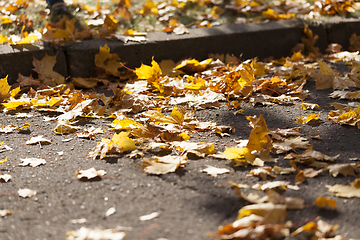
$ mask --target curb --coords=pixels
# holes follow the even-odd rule
[[[209,53],[232,54],[243,59],[256,57],[260,59],[270,56],[277,58],[287,56],[292,48],[298,43],[303,35],[304,24],[302,20],[297,19],[269,22],[260,24],[230,25],[208,28],[190,29],[190,34],[177,35],[160,32],[148,34],[147,41],[143,43],[114,41],[103,39],[97,39],[65,44],[60,47],[44,42],[37,42],[33,44],[19,45],[0,45],[0,78],[7,76],[9,84],[15,83],[19,73],[26,76],[34,75],[32,62],[33,58],[41,59],[46,55],[57,55],[57,62],[53,70],[64,76],[79,77],[93,77],[95,70],[94,57],[98,52],[100,47],[106,44],[110,47],[112,53],[117,53],[122,61],[130,68],[139,67],[141,63],[149,64],[153,56],[157,62],[166,59],[171,59],[176,62],[190,57],[200,60],[207,58]],[[348,49],[350,36],[354,33],[360,36],[360,19],[332,17],[318,22],[308,22],[309,26],[315,35],[319,36],[316,45],[323,52],[329,43],[340,43],[344,49]]]

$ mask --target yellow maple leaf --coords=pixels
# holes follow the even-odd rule
[[[182,124],[184,121],[184,117],[185,119],[184,114],[186,113],[184,109],[180,108],[179,108],[176,106],[174,106],[170,115],[178,124]]]
[[[8,98],[9,96],[10,98],[10,94],[9,92],[11,87],[9,85],[7,80],[7,76],[4,78],[0,79],[0,102],[2,102]]]
[[[51,107],[58,105],[63,100],[62,96],[58,97],[53,97],[48,101],[45,103],[47,104]]]
[[[118,69],[124,65],[118,60],[120,60],[119,56],[115,53],[111,54],[110,52],[110,48],[109,48],[106,43],[103,47],[100,47],[99,53],[95,55],[95,65],[103,69],[108,73],[115,76],[120,76],[120,73]]]
[[[140,68],[136,68],[135,71],[134,71],[138,78],[139,79],[145,79],[149,81],[147,82],[152,82],[157,79],[162,75],[162,72],[158,63],[153,59],[152,58],[152,63],[151,61],[152,66],[150,66],[142,64]]]
[[[184,72],[189,74],[199,72],[204,71],[208,65],[212,62],[212,59],[207,59],[201,62],[198,61],[194,59],[189,59],[191,60],[185,60],[175,67],[175,70],[180,70]]]
[[[29,35],[19,41],[19,42],[16,43],[18,44],[25,44],[30,43],[41,40],[35,35]]]
[[[257,116],[251,117],[247,117],[247,121],[248,119],[251,123],[250,124],[253,128],[253,129],[250,134],[249,139],[249,143],[248,141],[247,147],[252,154],[262,159],[263,158],[265,159],[270,158],[269,156],[272,145],[272,142],[270,138],[266,133],[270,132],[267,127],[267,124],[261,114],[259,118],[255,117]]]
[[[128,137],[129,133],[127,132],[121,132],[119,133],[115,133],[111,139],[110,142],[110,144],[114,143],[115,144],[120,147],[121,147],[123,152],[128,151],[134,150],[137,148],[134,141]],[[111,147],[110,148],[111,150]]]
[[[130,118],[125,118],[120,120],[116,119],[112,122],[112,127],[116,130],[130,130],[135,129],[141,127],[143,127],[143,125],[137,122]]]

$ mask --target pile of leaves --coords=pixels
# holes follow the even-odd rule
[[[136,38],[140,34],[144,34],[150,31],[162,31],[177,34],[184,34],[189,33],[188,28],[203,28],[232,23],[242,23],[272,21],[295,18],[316,20],[324,16],[338,15],[347,17],[352,16],[356,17],[360,4],[354,0],[332,1],[325,0],[273,1],[245,0],[206,0],[160,1],[146,0],[133,2],[129,0],[109,1],[92,1],[88,0],[66,1],[69,6],[69,11],[77,18],[64,18],[57,23],[49,23],[50,9],[46,9],[45,0],[12,0],[0,2],[0,21],[2,33],[0,37],[0,43],[22,44],[36,41],[40,39],[58,44],[92,38],[102,38],[109,37],[124,40],[128,36],[135,37],[134,41],[143,41],[143,38]]]
[[[340,174],[356,176],[360,165],[352,163],[336,164],[337,156],[328,156],[313,149],[308,140],[297,128],[269,130],[262,115],[246,117],[252,130],[247,140],[242,140],[234,147],[226,147],[224,152],[212,143],[194,142],[192,136],[202,131],[209,131],[224,137],[233,131],[232,126],[220,126],[213,122],[201,122],[196,117],[197,109],[216,108],[225,103],[229,109],[237,109],[237,114],[242,114],[241,103],[247,101],[254,105],[284,104],[289,105],[299,104],[304,109],[318,109],[318,104],[305,102],[308,92],[303,88],[307,81],[315,81],[317,89],[333,88],[333,93],[328,97],[356,100],[360,98],[359,52],[340,51],[340,45],[330,44],[327,55],[323,55],[312,45],[315,37],[306,26],[303,43],[294,48],[303,51],[295,51],[292,56],[276,60],[262,62],[255,59],[240,62],[230,55],[218,55],[200,62],[194,59],[187,59],[178,63],[168,60],[157,63],[154,58],[151,65],[142,65],[134,70],[128,69],[120,62],[117,54],[111,53],[108,46],[101,47],[94,60],[100,75],[89,79],[79,78],[67,79],[52,70],[57,56],[46,56],[40,60],[34,59],[33,64],[38,77],[20,75],[15,85],[9,86],[6,78],[0,80],[0,97],[1,107],[4,112],[26,115],[23,110],[55,113],[55,117],[44,120],[58,122],[53,133],[62,135],[76,132],[77,137],[94,139],[97,134],[108,133],[88,152],[88,157],[94,160],[127,154],[129,158],[138,159],[145,173],[157,175],[170,173],[186,166],[188,160],[209,157],[228,160],[231,166],[256,166],[248,174],[265,180],[284,174],[290,174],[294,177],[296,186],[286,181],[275,181],[252,186],[252,190],[265,192],[265,197],[255,194],[245,195],[239,190],[250,186],[232,183],[235,193],[251,204],[242,208],[236,221],[220,228],[218,232],[210,235],[223,239],[278,239],[282,237],[304,233],[310,236],[324,239],[332,234],[337,228],[317,219],[310,221],[298,228],[292,223],[286,221],[287,209],[301,209],[305,207],[304,199],[291,198],[279,193],[287,189],[298,190],[306,178],[312,178],[325,171],[335,177]],[[298,120],[298,124],[311,124],[317,121],[326,121],[353,126],[360,129],[360,104],[355,102],[349,104],[332,103],[335,109],[328,113],[328,119],[320,119],[319,114],[311,114]],[[342,185],[327,186],[329,191],[340,197],[360,197],[360,186],[358,178],[348,186]],[[86,129],[77,124],[79,118],[104,118],[110,121],[108,129],[94,128]],[[93,169],[79,170],[76,174],[79,179],[89,179],[103,176],[106,171]],[[330,67],[329,62],[346,61],[350,71],[345,75]],[[290,168],[265,166],[269,162],[275,163],[278,156],[283,154],[285,161],[289,160]],[[321,197],[314,204],[319,207],[337,207],[334,199]],[[43,159],[23,159],[19,166],[36,166],[47,163]],[[23,126],[1,126],[0,133],[26,130],[30,123]],[[213,176],[229,172],[229,170],[208,166],[202,170]],[[85,89],[104,87],[114,93],[110,96],[90,91],[80,91],[79,87]],[[51,144],[49,140],[39,136],[30,139],[26,144]],[[11,174],[0,176],[5,183],[11,179]],[[24,198],[37,194],[27,189]],[[3,151],[12,150],[4,146]],[[6,209],[5,216],[11,211]]]

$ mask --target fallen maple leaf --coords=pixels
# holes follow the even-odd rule
[[[207,173],[213,177],[218,177],[216,176],[222,174],[226,173],[230,173],[230,170],[229,170],[225,168],[219,168],[208,165],[206,166],[208,167],[202,170],[200,170],[200,172],[204,172]]]
[[[19,189],[18,191],[18,195],[21,197],[26,198],[35,196],[37,193],[37,191],[28,189]]]
[[[102,170],[97,170],[94,168],[89,168],[91,169],[83,170],[78,170],[76,173],[76,178],[81,179],[85,178],[89,180],[97,177],[101,177],[105,175],[106,173],[106,171]]]
[[[134,72],[137,75],[138,79],[144,79],[148,81],[150,83],[152,82],[161,76],[162,74],[159,64],[153,59],[151,63],[153,65],[151,66],[150,66],[142,64],[140,68],[136,68]]]
[[[12,176],[9,174],[2,174],[4,175],[0,175],[0,181],[8,182],[8,181],[12,179]]]
[[[330,192],[332,192],[335,196],[340,197],[349,198],[356,197],[360,198],[360,180],[359,178],[354,181],[349,184],[351,185],[342,185],[338,184],[331,186],[330,185],[326,185],[326,186]]]
[[[340,174],[341,174],[345,176],[351,175],[349,176],[356,176],[355,172],[360,172],[359,165],[354,163],[347,163],[343,164],[338,164],[328,165],[325,170],[328,170],[330,174],[334,177],[336,177]]]
[[[247,176],[257,176],[261,178],[263,180],[267,180],[268,175],[269,176],[271,177],[275,177],[277,176],[271,173],[272,169],[271,167],[263,167],[261,168],[252,169]]]
[[[37,158],[26,158],[24,159],[20,159],[22,162],[18,165],[21,166],[28,166],[28,165],[32,167],[35,167],[40,165],[44,165],[46,164],[46,160],[45,159]]]
[[[304,164],[310,164],[314,162],[315,160],[324,161],[333,161],[337,159],[340,155],[341,154],[331,157],[322,153],[321,152],[310,149],[309,149],[307,150],[306,150],[301,154],[290,153],[283,158],[286,159],[295,159],[295,161],[300,162]]]
[[[166,174],[171,172],[175,172],[178,167],[186,162],[186,156],[180,156],[166,155],[168,156],[158,157],[152,157],[156,160],[152,160],[145,158],[143,158],[143,163],[142,167],[146,173],[158,175],[162,174]]]

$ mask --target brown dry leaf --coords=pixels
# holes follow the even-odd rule
[[[184,142],[175,141],[171,143],[171,144],[174,149],[178,150],[182,153],[180,154],[184,154],[189,158],[195,158],[193,157],[199,158],[203,158],[210,154],[212,154],[216,153],[214,144],[206,143],[200,143],[188,142],[182,141]]]
[[[255,189],[264,191],[270,189],[274,189],[279,188],[285,190],[288,188],[286,187],[290,185],[290,182],[286,181],[272,181],[274,182],[269,182],[262,184],[258,183],[252,186],[252,189]]]
[[[0,182],[3,181],[3,182],[7,182],[12,179],[12,176],[9,174],[2,174],[4,175],[0,175]]]
[[[23,159],[19,159],[22,161],[19,165],[20,166],[28,166],[35,167],[40,165],[44,165],[46,164],[46,160],[41,158],[27,158]]]
[[[335,164],[327,166],[328,167],[324,170],[328,170],[330,174],[334,177],[336,177],[340,174],[344,175],[345,176],[356,176],[356,173],[354,172],[360,172],[360,169],[358,168],[360,165],[353,163],[347,163],[343,164]]]
[[[285,175],[294,173],[295,171],[296,173],[296,169],[292,167],[290,168],[285,168],[277,166],[274,166],[272,170],[273,170],[275,174]]]
[[[168,156],[158,157],[152,157],[156,160],[152,160],[145,158],[143,158],[143,163],[142,167],[146,173],[158,175],[162,174],[166,174],[171,172],[175,172],[178,167],[179,167],[186,162],[186,156],[180,156],[166,155]]]
[[[44,139],[42,135],[38,135],[40,136],[30,138],[27,142],[26,140],[26,144],[28,145],[41,144],[50,144],[51,142],[52,141],[45,138]]]
[[[116,229],[101,229],[99,228],[91,229],[84,227],[82,227],[76,231],[71,231],[66,233],[66,240],[87,240],[94,239],[115,240],[121,240],[126,236],[125,232],[122,232]]]
[[[354,181],[349,184],[351,185],[342,185],[338,184],[331,186],[330,185],[326,185],[326,186],[330,192],[332,192],[335,196],[340,197],[349,198],[356,197],[360,198],[360,180],[359,178]]]
[[[18,191],[18,195],[21,197],[26,198],[35,196],[37,193],[37,191],[28,189],[19,189]]]
[[[81,179],[85,178],[89,180],[90,179],[91,179],[104,176],[106,173],[106,171],[102,170],[96,170],[94,167],[86,170],[78,170],[76,173],[77,176],[76,177],[77,179]]]
[[[65,78],[60,74],[54,71],[53,70],[54,67],[56,63],[56,55],[54,56],[50,56],[46,54],[44,58],[41,60],[33,59],[33,66],[36,68],[32,69],[39,74],[39,80],[43,81],[46,85],[56,86],[57,85],[62,84],[65,82]]]
[[[96,128],[92,126],[92,127],[85,129],[82,131],[76,133],[77,137],[80,138],[86,138],[95,139],[97,134],[100,134],[105,132],[107,131],[103,130],[101,126],[97,128]]]
[[[316,199],[314,203],[319,207],[324,208],[326,206],[327,206],[334,209],[338,208],[336,206],[337,202],[334,200],[330,198],[323,197],[321,196]]]
[[[206,166],[208,167],[202,170],[200,170],[200,172],[204,172],[212,176],[213,177],[218,177],[216,176],[222,174],[226,173],[230,173],[230,170],[229,170],[225,168],[219,168],[208,165]]]
[[[295,127],[297,128],[281,129],[277,129],[268,133],[268,135],[270,135],[273,140],[285,141],[287,138],[291,137],[295,137],[303,135],[300,132],[301,127]]]
[[[296,162],[299,162],[303,164],[310,164],[314,162],[315,160],[324,161],[333,161],[337,159],[340,155],[339,153],[338,155],[331,157],[329,156],[321,153],[321,152],[310,149],[307,149],[309,150],[305,150],[302,154],[299,154],[291,153],[285,156],[284,159],[295,159]]]
[[[262,179],[263,180],[267,180],[268,176],[276,178],[275,177],[277,176],[271,173],[272,169],[271,167],[261,167],[263,168],[258,168],[250,170],[249,174],[246,175],[249,176],[256,176]]]
[[[309,141],[304,137],[296,136],[298,137],[289,137],[282,141],[274,141],[273,143],[272,150],[275,154],[279,154],[294,150],[299,149],[307,149],[310,145]]]

